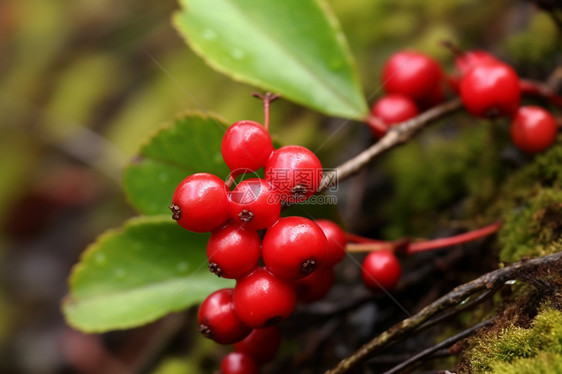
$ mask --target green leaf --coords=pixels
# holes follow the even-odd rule
[[[123,179],[123,186],[130,203],[140,212],[147,215],[168,214],[172,196],[178,184],[189,175],[200,172],[211,173],[226,179],[229,171],[221,156],[221,141],[227,127],[214,116],[192,113],[179,117],[170,125],[163,126],[140,150],[140,157],[126,167]]]
[[[364,96],[358,80],[354,62],[338,23],[324,0],[291,0],[275,1],[253,0],[181,0],[183,9],[174,15],[174,25],[194,51],[215,69],[236,79],[282,95],[287,98],[327,114],[356,119],[363,119],[368,112]]]
[[[207,235],[191,233],[183,229],[168,217],[157,216],[135,218],[129,221],[120,230],[111,230],[100,236],[97,241],[89,246],[82,256],[81,260],[74,268],[70,277],[70,293],[63,302],[63,311],[68,323],[72,326],[86,332],[98,332],[135,327],[155,320],[170,312],[181,310],[200,302],[209,294],[217,289],[234,286],[232,282],[216,277],[207,270],[206,247]]]

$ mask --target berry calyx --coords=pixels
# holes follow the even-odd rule
[[[303,217],[286,217],[279,220],[275,225],[268,229],[263,239],[262,252],[263,259],[267,268],[274,274],[284,279],[293,280],[305,277],[320,267],[324,262],[327,255],[327,240],[325,235],[321,228],[313,221]]]
[[[389,290],[393,289],[399,281],[401,273],[401,267],[398,260],[392,251],[386,250],[380,250],[378,251],[370,252],[365,258],[362,265],[362,279],[366,286],[376,291]]]
[[[486,62],[476,66],[469,71],[461,80],[459,86],[459,91],[461,100],[466,110],[474,116],[486,118],[497,118],[514,114],[519,106],[521,94],[519,79],[516,73],[509,65],[497,61],[495,62]]]
[[[316,155],[305,147],[293,145],[294,146],[285,146],[274,151],[265,166],[265,175],[266,179],[277,192],[281,200],[292,203],[298,203],[306,200],[311,196],[315,194],[319,187],[322,177],[322,166]]]
[[[390,125],[402,122],[414,117],[418,114],[418,109],[415,102],[407,96],[399,94],[389,94],[376,101],[371,110],[372,115],[377,118],[385,124]],[[372,132],[375,137],[382,137],[387,131],[381,132],[380,126],[375,126],[371,125],[371,121],[369,121],[370,127]]]
[[[245,338],[241,341],[234,344],[235,351],[247,354],[253,358],[257,362],[261,364],[273,360],[279,348],[281,341],[281,336],[279,330],[276,326],[272,326],[262,329],[255,329]]]
[[[296,299],[295,291],[290,283],[272,274],[264,268],[258,268],[246,277],[237,279],[236,285],[234,289],[234,295],[233,300],[235,313],[244,324],[255,329],[264,328],[284,320],[289,317],[295,307]]]
[[[214,292],[207,297],[199,307],[198,314],[199,331],[206,337],[220,344],[231,344],[239,341],[245,338],[251,332],[250,328],[242,323],[234,311],[233,304],[233,289],[225,288]]]
[[[217,229],[212,232],[207,244],[207,257],[209,261],[209,269],[218,276],[230,279],[238,278],[248,273],[255,268],[259,260],[261,252],[261,241],[259,236],[256,231],[250,231],[244,230],[238,225],[232,222],[222,227]]]
[[[513,143],[521,150],[526,153],[532,154],[539,153],[547,149],[555,142],[558,129],[555,119],[548,111],[538,106],[524,106],[519,108],[510,125],[510,133]]]
[[[233,178],[240,174],[258,170],[265,165],[270,156],[274,150],[272,141],[268,132],[262,125],[255,121],[243,120],[235,123],[228,128],[224,135],[221,145],[221,152],[224,160],[231,172]]]
[[[340,262],[345,255],[346,241],[346,234],[336,223],[325,219],[319,219],[314,222],[323,230],[327,240],[327,251],[324,266],[333,266]]]
[[[206,173],[198,173],[185,178],[178,186],[173,194],[172,201],[170,208],[172,212],[172,218],[177,221],[180,226],[190,231],[201,233],[211,231],[224,223],[229,217],[229,200],[227,194],[227,188],[225,184],[221,179],[214,175]]]
[[[430,57],[419,52],[407,51],[401,51],[391,56],[384,65],[382,71],[381,82],[386,92],[390,94],[401,94],[409,97],[419,103],[424,102],[427,96],[442,96],[442,89],[441,84],[443,77],[443,73],[439,64]]]
[[[267,228],[276,222],[279,218],[281,210],[281,201],[277,193],[265,179],[252,178],[241,182],[231,193],[230,214],[234,221],[241,225],[245,230],[258,230]]]
[[[294,281],[294,286],[296,290],[297,300],[306,303],[311,303],[323,299],[332,288],[334,281],[334,271],[332,267],[324,266],[313,273],[301,279]]]
[[[259,372],[257,363],[248,355],[244,353],[238,352],[231,352],[224,357],[221,362],[221,374],[256,374]]]

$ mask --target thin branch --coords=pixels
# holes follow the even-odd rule
[[[455,99],[435,107],[411,119],[391,127],[384,137],[361,153],[341,165],[334,170],[325,174],[318,192],[322,191],[332,186],[356,173],[362,168],[371,162],[372,160],[386,151],[409,140],[412,136],[430,122],[442,117],[461,108],[461,103],[459,99]]]
[[[533,271],[542,266],[548,265],[552,265],[562,260],[562,252],[530,260],[519,262],[503,268],[487,273],[476,279],[470,282],[457,287],[422,310],[418,313],[404,320],[365,344],[354,353],[341,361],[337,366],[325,373],[328,374],[339,374],[347,372],[358,364],[367,357],[376,351],[417,328],[432,317],[443,311],[456,306],[469,296],[475,293],[483,290],[490,289],[507,281],[516,278],[519,273],[524,273]]]
[[[404,369],[417,363],[424,358],[438,351],[443,348],[449,347],[455,343],[473,334],[474,332],[483,327],[493,323],[493,319],[489,319],[463,331],[437,344],[422,351],[384,373],[385,374],[393,374],[398,373]]]

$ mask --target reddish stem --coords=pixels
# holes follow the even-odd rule
[[[437,239],[426,241],[411,243],[406,250],[406,254],[410,254],[452,246],[473,241],[492,234],[498,231],[502,227],[503,223],[501,222],[497,222],[482,228],[466,233],[446,238]]]
[[[403,239],[395,241],[382,241],[365,238],[352,234],[346,233],[346,239],[357,244],[347,244],[346,248],[348,252],[367,252],[381,250],[387,250],[398,251],[410,255],[415,253],[443,248],[457,245],[473,241],[492,234],[498,231],[504,223],[497,222],[482,228],[466,233],[450,237],[424,241],[412,242],[408,239]]]
[[[548,99],[551,103],[557,106],[562,107],[562,97],[556,94],[557,93],[547,85],[541,82],[531,80],[521,79],[520,84],[521,92],[524,94],[544,97],[544,98]]]
[[[252,96],[256,97],[262,100],[264,108],[264,125],[265,129],[269,131],[270,113],[270,104],[281,96],[270,92],[266,92],[265,94],[255,93],[252,94]]]
[[[347,232],[345,232],[345,237],[347,242],[358,243],[390,243],[387,241],[379,240],[375,239],[367,238],[354,234]]]

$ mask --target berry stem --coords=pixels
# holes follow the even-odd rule
[[[465,51],[461,49],[455,44],[449,40],[444,40],[439,43],[450,51],[456,56],[461,56],[465,54]]]
[[[547,85],[541,82],[530,80],[524,79],[520,79],[520,87],[523,94],[543,97],[549,100],[553,104],[557,106],[562,107],[562,97],[556,94],[557,93]]]
[[[380,243],[380,244],[384,243],[388,243],[389,242],[375,239],[367,238],[354,234],[347,232],[345,232],[345,238],[347,242],[358,243]]]
[[[438,249],[457,245],[473,241],[492,234],[498,231],[502,226],[503,222],[496,222],[479,229],[465,233],[445,238],[441,238],[432,240],[425,240],[416,242],[412,242],[406,238],[395,241],[377,241],[350,234],[346,234],[346,240],[356,242],[356,244],[351,243],[346,246],[347,252],[368,252],[382,250],[389,250],[397,252],[402,252],[408,255],[416,253]]]
[[[406,254],[412,254],[425,251],[439,249],[445,247],[453,246],[473,241],[495,233],[502,227],[503,223],[501,222],[497,222],[473,231],[446,238],[443,238],[420,242],[411,243],[406,250]]]
[[[273,94],[270,92],[266,92],[265,94],[255,93],[251,95],[258,98],[263,101],[264,111],[264,125],[265,129],[269,131],[270,113],[270,104],[281,96],[277,94]]]

